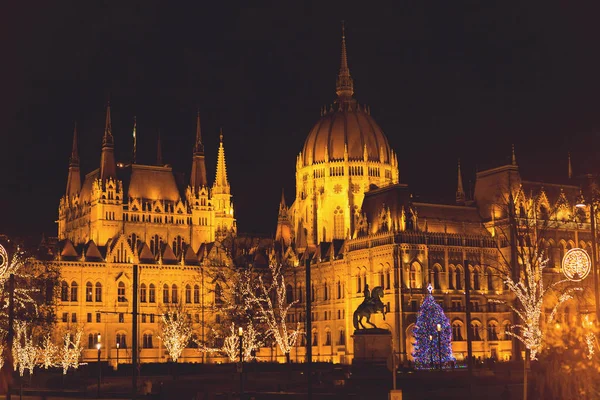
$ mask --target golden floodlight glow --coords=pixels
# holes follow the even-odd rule
[[[587,252],[580,248],[573,248],[568,251],[563,258],[562,263],[562,270],[567,279],[574,281],[581,281],[587,277],[591,269],[591,261]]]

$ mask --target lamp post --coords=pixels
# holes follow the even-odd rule
[[[429,335],[430,345],[430,358],[431,368],[432,370],[436,367],[434,365],[433,354],[433,350],[432,352],[433,344],[432,346],[433,336],[431,335]]]
[[[592,273],[594,289],[596,318],[596,324],[600,323],[600,297],[598,285],[597,256],[597,237],[596,226],[595,205],[594,198],[592,198],[589,205],[590,209],[590,225],[592,244]],[[576,205],[577,208],[583,208],[587,207],[582,193],[577,200]],[[587,177],[591,180],[591,176]]]
[[[119,362],[119,352],[120,344],[117,340],[116,346],[117,350],[117,364],[116,368],[118,372]]]
[[[438,341],[438,349],[439,367],[440,371],[442,370],[442,366],[441,347],[441,324],[438,323],[437,325]]]
[[[97,362],[98,373],[97,382],[97,396],[99,399],[100,395],[101,375],[101,368],[100,364],[101,354],[101,334],[98,334],[97,337],[97,345],[96,343],[98,357]]]
[[[240,380],[240,400],[244,399],[243,398],[243,344],[243,328],[239,326],[238,330],[239,346],[239,354],[240,362],[239,366]]]

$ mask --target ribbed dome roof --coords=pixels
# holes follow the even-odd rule
[[[370,161],[379,161],[381,152],[385,163],[390,163],[391,156],[388,140],[379,126],[369,114],[353,104],[345,104],[342,110],[326,113],[315,125],[311,130],[305,142],[303,150],[303,165],[322,162],[328,160],[343,160],[346,147],[349,160],[363,160],[365,148]]]

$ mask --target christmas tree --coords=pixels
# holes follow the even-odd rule
[[[439,368],[441,359],[441,366],[447,363],[455,360],[452,353],[451,341],[452,333],[452,329],[448,319],[440,306],[436,303],[434,298],[431,293],[433,288],[429,285],[427,294],[420,308],[416,323],[413,331],[416,341],[413,354],[417,368]]]

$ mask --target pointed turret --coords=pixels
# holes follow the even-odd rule
[[[466,199],[463,187],[460,159],[458,161],[458,177],[457,184],[456,199],[456,203],[460,205],[464,204]]]
[[[190,180],[190,186],[197,192],[199,188],[208,186],[206,172],[204,149],[201,136],[200,119],[200,114],[198,109],[197,116],[196,138],[193,153],[193,159]]]
[[[100,179],[103,181],[109,178],[116,178],[116,164],[114,154],[114,139],[112,133],[112,129],[110,109],[110,103],[108,103],[106,111],[106,117],[104,134],[102,142],[102,150],[100,168]]]
[[[347,100],[351,99],[354,93],[353,80],[350,74],[347,58],[344,23],[342,21],[342,35],[341,56],[341,60],[340,67],[336,84],[336,92],[340,100]]]
[[[75,122],[73,138],[72,149],[71,155],[69,161],[69,168],[67,184],[66,191],[66,196],[70,197],[78,194],[81,188],[81,182],[80,169],[78,149],[77,126]]]
[[[227,179],[227,174],[223,141],[223,133],[221,128],[220,135],[220,144],[218,152],[217,164],[215,181],[213,185],[213,191],[218,190],[221,192],[219,193],[229,193],[229,183]],[[227,192],[220,191],[220,190],[225,190],[226,188]]]
[[[162,148],[160,130],[158,133],[157,146],[157,150],[156,163],[158,166],[162,166],[164,165],[163,161],[162,152]]]
[[[289,220],[288,213],[288,209],[286,205],[284,194],[284,190],[282,188],[282,194],[279,207],[279,212],[275,238],[276,242],[280,243],[283,245],[281,249],[283,253],[284,248],[290,246],[293,240],[293,234],[291,221]]]
[[[568,154],[568,179],[572,179],[572,168],[570,152]]]

